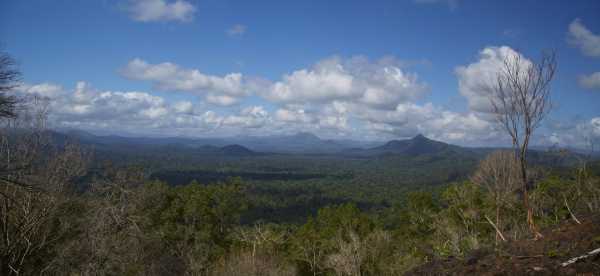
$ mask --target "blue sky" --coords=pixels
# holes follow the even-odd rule
[[[19,61],[25,82],[18,92],[42,95],[52,99],[51,123],[56,127],[73,127],[104,133],[138,135],[187,136],[265,135],[310,131],[322,137],[344,137],[381,140],[406,137],[419,133],[438,139],[459,144],[503,144],[488,115],[473,99],[480,96],[468,86],[493,69],[494,59],[517,52],[530,59],[538,58],[541,50],[552,49],[557,52],[559,69],[553,84],[553,98],[556,106],[537,137],[537,143],[580,143],[583,136],[600,136],[600,72],[600,39],[600,1],[472,1],[446,0],[364,1],[218,1],[214,0],[36,1],[3,1],[0,5],[0,39],[3,49]],[[471,68],[461,75],[459,68]]]

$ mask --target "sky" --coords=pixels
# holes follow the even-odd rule
[[[501,131],[490,112],[490,105],[482,85],[491,80],[501,68],[503,58],[519,55],[526,60],[537,61],[543,51],[553,50],[557,55],[558,71],[552,83],[553,109],[536,132],[534,144],[584,147],[587,140],[600,138],[600,1],[478,1],[470,0],[321,1],[138,0],[57,1],[9,0],[0,2],[0,42],[3,50],[16,59],[23,74],[22,84],[13,93],[36,95],[48,100],[50,108],[49,123],[53,128],[86,130],[99,134],[150,136],[212,137],[246,135],[278,135],[311,132],[323,138],[369,140],[382,140],[408,138],[420,133],[430,138],[460,145],[498,145],[508,143],[508,136]]]

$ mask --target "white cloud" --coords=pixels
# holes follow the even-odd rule
[[[221,105],[231,105],[254,91],[276,106],[272,116],[262,107],[248,107],[235,114],[221,115],[210,113],[216,128],[229,129],[242,128],[246,131],[260,129],[260,134],[302,131],[311,131],[337,136],[378,139],[401,137],[410,137],[419,133],[449,142],[464,143],[468,141],[493,140],[494,130],[492,124],[484,120],[485,116],[474,112],[461,113],[447,111],[430,103],[420,104],[415,103],[428,93],[428,85],[418,81],[416,74],[407,72],[399,61],[389,57],[372,62],[363,57],[342,58],[332,57],[320,61],[310,68],[297,70],[285,75],[278,81],[249,81],[240,74],[221,77],[207,75],[195,70],[183,69],[172,63],[151,64],[139,59],[132,60],[121,72],[129,78],[151,81],[157,89],[186,91],[203,96],[206,102]],[[485,48],[481,54],[483,59],[491,59],[511,53],[511,48]],[[475,76],[478,66],[469,64],[464,71]],[[176,110],[183,110],[177,103]],[[484,61],[484,65],[495,62]]]
[[[476,113],[460,113],[445,110],[430,103],[420,105],[412,103],[398,105],[396,109],[392,111],[372,110],[363,110],[359,113],[363,120],[367,120],[367,128],[373,131],[378,132],[387,133],[397,137],[411,137],[419,133],[421,133],[431,138],[449,142],[464,144],[466,142],[495,140],[493,141],[497,142],[496,134],[493,124],[480,118]]]
[[[594,150],[598,151],[600,143],[600,117],[594,117],[586,120],[577,120],[557,122],[549,125],[549,135],[541,139],[548,144],[552,145],[556,145],[560,147],[578,148],[586,150],[591,150],[594,145]]]
[[[505,59],[515,57],[521,54],[507,46],[499,47],[487,47],[480,51],[478,61],[465,66],[460,66],[455,69],[459,84],[459,93],[467,99],[469,108],[473,111],[480,112],[492,112],[492,108],[489,96],[491,92],[490,89],[496,83],[498,74],[503,68]],[[526,66],[532,63],[531,61],[521,56],[522,61]]]
[[[593,136],[600,138],[600,117],[595,117],[590,120],[590,128]]]
[[[239,102],[238,98],[226,95],[220,95],[208,94],[205,99],[207,102],[212,104],[224,106],[228,106],[233,105]]]
[[[569,26],[568,40],[571,44],[577,47],[581,50],[584,55],[592,57],[600,57],[600,35],[595,34],[584,26],[579,18],[576,18]]]
[[[238,36],[242,36],[246,32],[247,28],[245,25],[240,24],[236,24],[234,25],[228,29],[226,31],[227,34],[232,37]]]
[[[173,106],[174,110],[178,113],[185,114],[189,114],[193,113],[193,105],[191,102],[187,101],[182,101],[175,103]]]
[[[167,91],[170,90],[190,92],[196,95],[205,96],[208,102],[220,105],[231,105],[239,102],[240,98],[250,95],[250,90],[252,87],[251,80],[246,80],[241,73],[230,73],[224,76],[217,76],[204,74],[195,69],[184,69],[175,64],[167,62],[158,64],[150,64],[143,60],[137,58],[130,61],[125,67],[121,69],[121,74],[129,79],[151,81],[156,89]]]
[[[363,57],[355,57],[348,59],[333,57],[319,62],[309,69],[301,69],[283,76],[281,80],[273,83],[269,81],[256,78],[248,78],[239,73],[230,73],[223,76],[217,76],[205,74],[195,69],[186,69],[170,62],[151,64],[139,58],[133,59],[119,72],[129,79],[151,81],[156,89],[166,91],[184,91],[203,97],[209,103],[225,106],[236,104],[243,98],[257,92],[264,98],[272,102],[282,104],[323,104],[347,101],[356,102],[380,109],[394,109],[397,104],[415,100],[423,96],[428,89],[426,85],[418,81],[416,74],[407,72],[400,67],[399,63],[391,59],[382,59],[376,62],[371,62]]]
[[[488,81],[494,80],[504,58],[517,55],[510,47],[499,47],[488,47],[480,51],[479,60],[456,69],[460,92],[469,103],[469,110],[462,112],[452,111],[429,102],[421,103],[429,87],[392,57],[371,61],[363,57],[342,58],[334,57],[322,60],[309,68],[295,70],[276,81],[248,78],[239,73],[232,73],[221,76],[209,75],[194,69],[186,69],[172,63],[151,64],[141,59],[133,59],[120,71],[127,78],[151,82],[156,89],[168,91],[182,91],[201,97],[205,102],[175,101],[140,91],[103,91],[94,89],[84,82],[80,82],[70,91],[54,84],[22,85],[20,93],[41,95],[53,99],[51,120],[56,126],[89,129],[102,129],[116,133],[123,130],[143,135],[184,135],[197,136],[260,135],[291,133],[302,131],[314,132],[323,137],[347,137],[357,139],[375,139],[379,140],[405,138],[421,133],[431,138],[463,145],[501,145],[507,136],[497,129],[490,113],[487,95],[480,87]],[[575,141],[577,137],[569,138],[560,131],[550,128],[550,132],[540,131],[543,141]],[[599,129],[600,118],[583,125]],[[203,104],[210,103],[220,105],[214,110],[206,110],[214,106]],[[255,93],[268,101],[249,97]]]
[[[51,98],[55,98],[61,96],[64,92],[62,87],[57,85],[46,83],[43,83],[35,85],[23,84],[17,88],[18,92],[25,94],[35,95],[43,97]]]
[[[164,0],[131,0],[127,8],[132,19],[143,22],[160,21],[177,21],[186,22],[192,20],[196,9],[196,7],[187,1],[181,0],[177,0],[172,2],[168,2]]]
[[[84,82],[78,82],[72,91],[68,91],[57,85],[46,83],[35,85],[23,85],[17,89],[17,93],[28,95],[36,95],[50,99],[50,123],[56,127],[71,127],[87,129],[102,129],[112,131],[155,131],[165,128],[191,127],[198,130],[214,128],[220,122],[210,113],[203,114],[195,111],[192,102],[183,101],[172,104],[161,97],[144,92],[132,91],[102,91],[94,89]]]
[[[95,89],[85,82],[78,82],[73,90],[66,90],[59,86],[47,83],[32,85],[25,84],[17,88],[16,92],[22,95],[37,95],[49,99],[51,112],[48,120],[52,126],[62,128],[66,127],[105,131],[111,133],[131,133],[139,135],[155,135],[164,136],[191,135],[195,136],[247,134],[256,131],[261,134],[267,134],[276,124],[270,114],[263,106],[255,105],[242,108],[238,111],[230,110],[223,110],[219,113],[211,110],[203,110],[189,101],[182,101],[170,102],[162,97],[139,91],[104,91]]]
[[[278,109],[275,113],[275,118],[278,120],[282,122],[293,123],[310,123],[315,121],[315,118],[311,115],[307,114],[303,109],[292,110],[285,108],[280,108],[282,109]]]
[[[274,83],[270,88],[262,93],[263,97],[273,102],[286,103],[330,103],[336,101],[346,101],[359,102],[371,106],[384,109],[393,109],[397,104],[417,99],[427,91],[427,85],[418,82],[416,74],[407,73],[397,66],[383,61],[373,63],[362,57],[356,57],[345,60],[338,57],[332,57],[319,62],[310,69],[302,69],[283,76],[282,80]]]
[[[270,121],[270,117],[268,112],[261,106],[250,106],[242,109],[238,115],[231,115],[224,118],[223,123],[225,126],[229,126],[249,128],[259,128],[264,126]]]
[[[595,72],[589,75],[581,75],[578,80],[580,86],[587,89],[591,89],[600,90],[600,72]]]

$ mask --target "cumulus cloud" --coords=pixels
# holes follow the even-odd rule
[[[569,24],[568,40],[573,46],[577,47],[581,50],[584,55],[592,57],[600,57],[600,35],[594,33],[587,28],[583,24],[579,18],[578,18]]]
[[[247,27],[244,25],[240,24],[236,24],[226,30],[227,35],[231,36],[232,37],[241,36],[244,34],[245,34]]]
[[[600,90],[600,72],[595,72],[589,75],[581,75],[578,80],[580,86],[584,88],[589,89]]]
[[[469,109],[463,112],[452,111],[430,102],[421,103],[430,88],[393,57],[372,61],[364,57],[333,57],[322,60],[310,67],[298,69],[285,74],[278,80],[251,79],[239,73],[232,73],[221,76],[210,75],[195,69],[186,69],[172,63],[151,64],[141,59],[133,59],[120,71],[124,77],[151,82],[155,89],[166,91],[182,91],[203,98],[202,104],[196,105],[189,100],[177,101],[140,91],[98,91],[82,81],[71,90],[52,84],[24,85],[19,88],[20,93],[38,95],[53,99],[51,117],[56,126],[109,130],[114,133],[120,130],[134,131],[139,134],[207,136],[223,136],[245,134],[266,135],[310,131],[325,137],[342,137],[383,140],[411,137],[420,133],[437,140],[464,145],[502,145],[506,137],[492,120],[486,91],[480,88],[489,81],[494,81],[504,58],[519,55],[514,49],[505,46],[482,48],[477,61],[456,68],[460,94],[468,101]],[[571,141],[563,133],[576,133],[552,129],[540,132],[545,141]],[[580,125],[598,129],[599,118]],[[255,95],[267,100],[253,97],[246,102],[242,99]],[[204,103],[219,105],[215,110],[208,110],[213,107]]]
[[[51,124],[56,127],[63,127],[102,130],[113,132],[124,131],[134,131],[139,133],[165,135],[165,134],[176,135],[184,133],[199,135],[217,132],[224,127],[233,126],[239,128],[256,128],[262,126],[269,119],[269,114],[261,106],[254,106],[242,109],[238,114],[219,114],[210,110],[201,110],[194,106],[192,102],[186,101],[170,102],[161,97],[144,92],[134,91],[103,91],[95,89],[85,82],[78,82],[72,90],[66,90],[59,86],[47,83],[32,85],[25,84],[19,87],[16,92],[26,95],[35,95],[49,99],[51,112],[49,119]]]
[[[483,48],[480,52],[478,61],[456,68],[456,74],[459,81],[459,91],[467,100],[469,107],[468,112],[453,112],[430,103],[416,103],[428,93],[428,84],[419,81],[417,75],[408,71],[402,63],[391,57],[373,61],[361,56],[348,58],[334,57],[323,59],[309,68],[298,69],[282,76],[280,80],[272,81],[246,78],[239,73],[233,73],[222,76],[209,75],[194,69],[186,69],[172,63],[151,64],[141,59],[134,59],[120,72],[128,78],[149,81],[159,90],[185,91],[202,97],[208,103],[229,106],[240,102],[242,98],[256,93],[274,105],[274,111],[272,115],[263,108],[242,109],[239,113],[226,115],[207,113],[206,117],[218,127],[232,129],[238,126],[248,129],[261,129],[263,134],[294,130],[326,132],[335,135],[375,138],[409,137],[419,133],[448,142],[464,143],[474,141],[499,141],[494,136],[498,134],[492,119],[486,86],[493,82],[503,65],[503,59],[520,55],[508,46]],[[182,114],[190,112],[189,104],[177,103],[171,108]],[[161,108],[143,113],[147,116],[160,116]],[[522,62],[529,63],[524,57]]]
[[[305,110],[301,108],[297,109],[292,109],[282,108],[275,111],[275,118],[281,122],[294,123],[306,123],[304,124],[315,122],[316,118],[310,114],[308,114]]]
[[[181,0],[177,0],[172,2],[168,2],[164,0],[131,0],[127,8],[128,11],[132,19],[140,22],[163,21],[177,21],[184,22],[191,21],[196,11],[196,7],[187,1]]]
[[[275,110],[273,121],[273,127],[277,129],[286,129],[294,131],[317,131],[320,133],[325,132],[337,136],[345,136],[350,135],[349,130],[350,132],[349,118],[348,114],[334,111],[331,105],[321,106],[318,108],[311,109],[301,105],[300,106],[291,104]]]
[[[175,64],[168,62],[156,64],[151,64],[141,59],[137,58],[130,61],[125,67],[120,70],[121,74],[129,79],[149,81],[153,83],[154,87],[159,90],[170,91],[168,90],[190,92],[196,95],[204,96],[208,102],[220,105],[231,105],[239,102],[240,99],[249,95],[252,87],[252,80],[245,79],[241,73],[231,73],[224,76],[217,76],[205,74],[195,69],[184,69]]]
[[[181,101],[179,102],[178,102],[173,105],[173,109],[174,109],[176,113],[185,114],[191,114],[193,111],[193,104],[189,101]]]
[[[594,150],[598,151],[598,145],[600,145],[600,117],[595,117],[585,120],[573,120],[568,122],[564,121],[558,122],[552,122],[548,127],[548,134],[540,140],[551,145],[556,145],[560,147],[580,148],[586,150],[592,150],[592,146],[595,146]]]
[[[234,115],[226,116],[223,120],[223,125],[228,126],[250,128],[259,128],[265,126],[271,119],[268,112],[261,106],[252,106],[244,108],[240,111],[238,115]]]
[[[434,139],[462,144],[475,141],[479,142],[491,140],[499,141],[496,138],[497,134],[493,124],[474,113],[462,113],[445,110],[430,103],[421,105],[413,103],[399,104],[396,109],[392,111],[374,110],[363,110],[360,114],[362,119],[367,121],[367,128],[372,131],[386,133],[396,137],[411,137],[419,133],[423,134]]]
[[[283,76],[281,81],[276,82],[267,90],[262,93],[263,97],[273,102],[286,103],[330,103],[336,101],[349,101],[358,102],[378,108],[393,109],[397,104],[417,99],[427,91],[427,86],[418,81],[416,74],[411,74],[404,71],[396,65],[390,64],[383,61],[377,62],[372,62],[362,57],[355,57],[345,60],[339,57],[332,57],[319,62],[309,69],[302,69]]]
[[[504,66],[504,60],[519,56],[520,54],[508,46],[502,46],[500,47],[487,47],[480,51],[478,61],[465,66],[460,66],[455,69],[455,73],[458,79],[460,94],[467,99],[469,108],[473,111],[480,112],[492,112],[492,106],[489,97],[491,92],[490,88],[494,85],[497,80],[497,76]],[[524,66],[531,64],[531,61],[523,57],[520,58]]]
[[[317,131],[321,133],[328,133],[338,136],[351,136],[374,139],[382,139],[381,135],[384,128],[379,131],[374,131],[370,137],[363,136],[370,126],[394,124],[398,121],[392,122],[383,118],[398,108],[411,104],[420,99],[428,92],[428,86],[424,83],[419,81],[417,75],[406,70],[402,63],[394,58],[388,57],[373,61],[361,56],[346,58],[334,56],[320,61],[309,68],[299,69],[285,75],[279,80],[263,86],[263,90],[258,90],[261,96],[280,107],[274,112],[273,123],[275,129],[290,128],[305,131]],[[394,136],[400,127],[396,124]]]
[[[591,119],[590,120],[590,124],[591,134],[596,137],[600,138],[600,117],[596,117]]]
[[[23,94],[34,95],[47,98],[56,98],[63,95],[64,91],[62,87],[58,85],[47,83],[40,83],[42,84],[35,85],[23,84],[17,88],[19,92]]]

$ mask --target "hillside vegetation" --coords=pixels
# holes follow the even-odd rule
[[[445,144],[420,137],[364,150],[378,152],[367,155],[264,154],[239,146],[202,146],[193,148],[171,145],[130,147],[125,144],[102,145],[76,141],[67,135],[60,139],[33,126],[26,131],[10,132],[2,152],[6,158],[11,151],[9,162],[2,161],[2,225],[1,270],[5,274],[156,275],[401,275],[432,261],[431,271],[445,271],[443,260],[450,258],[458,263],[471,262],[473,252],[496,252],[490,255],[518,254],[510,247],[532,237],[524,220],[526,212],[519,203],[519,193],[511,188],[499,199],[493,188],[474,176],[487,174],[481,159],[494,160],[492,150],[473,150]],[[544,229],[575,219],[581,222],[580,230],[568,230],[572,239],[555,247],[532,245],[530,254],[544,255],[553,262],[564,261],[595,245],[595,229],[585,226],[596,221],[586,215],[600,211],[600,163],[582,161],[575,166],[551,153],[540,154],[539,165],[528,172],[537,184],[530,194],[537,224]],[[481,264],[503,264],[492,257],[481,257]],[[542,231],[549,244],[556,240],[554,234]],[[456,266],[459,275],[466,270],[470,266]],[[554,269],[547,262],[542,269]],[[507,241],[498,240],[499,231]],[[571,241],[581,241],[571,247]]]

